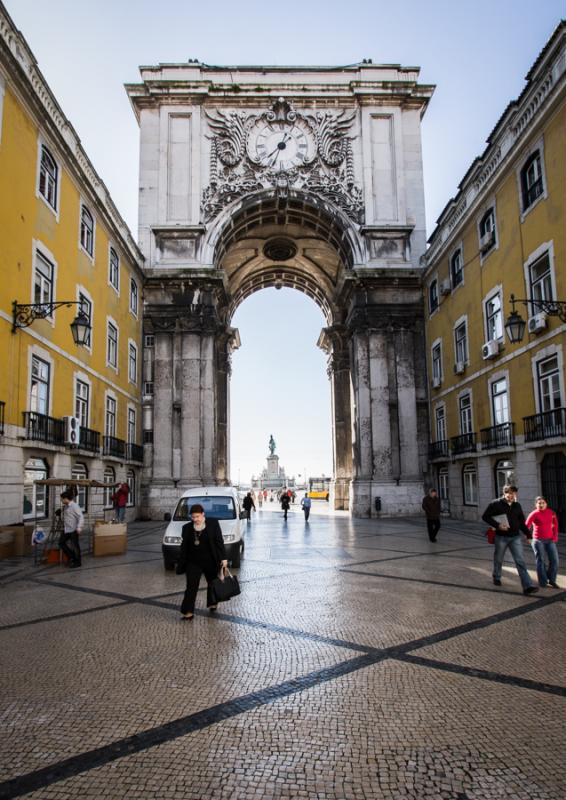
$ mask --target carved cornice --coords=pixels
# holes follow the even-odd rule
[[[353,334],[376,331],[395,334],[402,330],[413,331],[419,330],[422,311],[414,306],[396,308],[389,305],[372,305],[374,306],[355,307],[349,315],[346,324],[347,329]]]
[[[163,332],[176,333],[186,332],[204,334],[215,334],[224,327],[214,306],[198,304],[184,306],[146,306],[145,317],[151,325],[155,333]]]
[[[329,355],[327,373],[329,377],[338,372],[350,369],[350,348],[351,332],[343,325],[336,325],[322,329],[322,330],[316,345]]]

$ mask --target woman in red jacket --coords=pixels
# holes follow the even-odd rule
[[[543,497],[536,497],[535,502],[535,508],[529,515],[526,521],[526,526],[533,529],[533,537],[531,544],[536,560],[536,566],[539,585],[543,588],[549,585],[555,588],[559,588],[557,582],[558,565],[559,561],[557,548],[558,534],[558,521],[555,513],[551,510]]]

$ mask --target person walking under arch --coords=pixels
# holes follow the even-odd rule
[[[281,496],[281,501],[280,499],[282,509],[284,513],[284,519],[287,520],[288,511],[290,506],[290,499],[287,491],[284,491]]]

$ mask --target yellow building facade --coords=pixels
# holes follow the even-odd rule
[[[427,364],[430,390],[430,448],[431,485],[438,487],[446,511],[457,518],[478,519],[489,501],[499,494],[506,482],[517,483],[524,510],[531,509],[536,495],[543,493],[559,515],[562,530],[566,529],[566,390],[564,376],[566,334],[566,307],[555,301],[566,300],[566,24],[560,24],[528,74],[525,89],[517,100],[509,104],[490,136],[485,152],[475,160],[461,182],[457,196],[446,206],[429,241],[425,264],[425,297]],[[526,324],[522,340],[514,343],[505,327],[512,310],[511,295],[519,301],[514,307]]]
[[[103,184],[86,155],[77,136],[48,87],[24,39],[0,5],[0,261],[3,273],[0,289],[0,524],[12,524],[49,514],[47,492],[34,480],[46,477],[86,477],[108,482],[126,481],[130,484],[129,515],[134,517],[139,500],[140,473],[143,463],[141,406],[143,258]],[[70,324],[81,311],[91,327],[84,346],[74,344]],[[110,507],[110,489],[97,500],[81,491],[79,499],[84,506],[95,502]],[[58,306],[64,300],[73,305]]]

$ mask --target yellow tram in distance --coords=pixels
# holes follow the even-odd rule
[[[308,496],[313,499],[323,499],[327,501],[329,500],[329,491],[331,478],[327,477],[311,477],[308,482]]]

